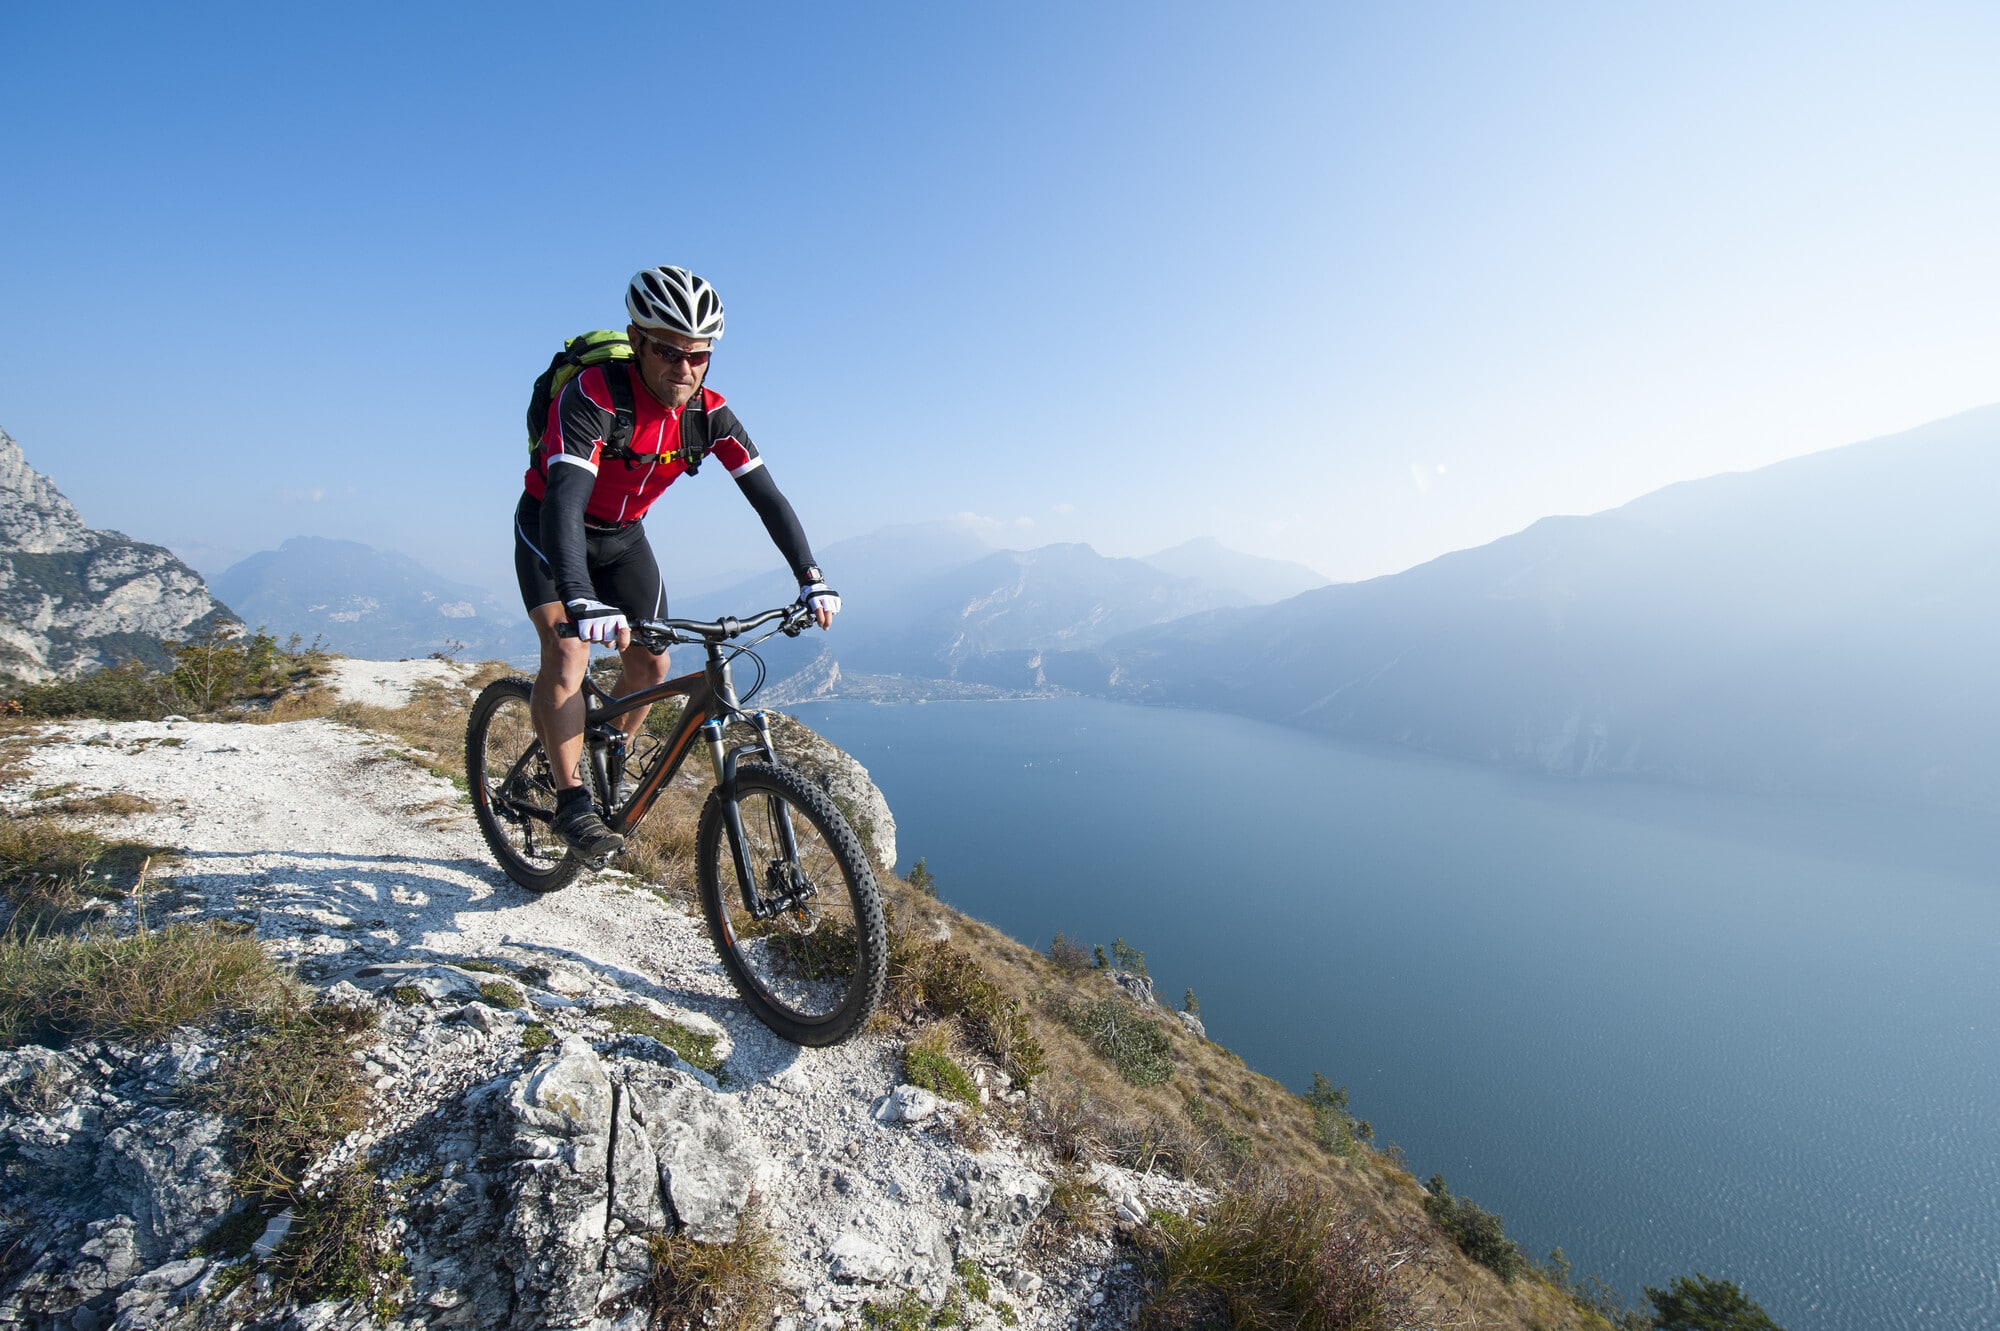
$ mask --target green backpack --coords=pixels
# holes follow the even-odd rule
[[[568,339],[534,384],[526,418],[530,452],[538,448],[551,405],[565,386],[587,367],[634,359],[634,351],[623,331],[595,330]],[[605,456],[624,461],[628,467],[656,461],[655,455],[634,453],[630,445],[635,419],[631,381],[627,374],[607,373],[605,378],[611,393],[616,418],[602,450]],[[676,453],[689,475],[696,473],[710,446],[704,394],[698,392],[682,413],[681,444]]]

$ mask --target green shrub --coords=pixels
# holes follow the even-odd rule
[[[1144,952],[1128,945],[1122,937],[1116,938],[1111,946],[1112,957],[1116,968],[1150,979],[1147,969]]]
[[[1334,1087],[1322,1073],[1314,1070],[1312,1085],[1303,1098],[1311,1110],[1317,1137],[1328,1150],[1343,1157],[1354,1157],[1359,1151],[1358,1141],[1372,1136],[1372,1128],[1356,1121],[1349,1111],[1349,1097],[1345,1087]]]
[[[109,720],[152,720],[178,711],[179,702],[167,677],[148,670],[141,661],[131,660],[67,680],[55,680],[23,687],[14,697],[24,716],[40,718],[88,717]]]
[[[1021,1089],[1027,1087],[1046,1070],[1046,1054],[1020,1004],[987,978],[972,955],[940,939],[920,939],[891,928],[887,992],[892,1006],[908,1014],[956,1020],[975,1051],[1003,1067]]]
[[[968,1105],[978,1105],[978,1087],[969,1074],[950,1055],[943,1027],[934,1027],[919,1039],[910,1043],[904,1052],[903,1071],[905,1081]]]
[[[271,696],[318,672],[328,656],[317,641],[304,647],[296,634],[283,644],[263,628],[250,633],[234,623],[219,625],[172,647],[173,666],[161,674],[134,658],[69,680],[56,680],[22,687],[10,701],[24,717],[88,717],[109,720],[157,719],[179,711],[210,712],[249,698]]]
[[[927,896],[934,898],[938,895],[938,891],[935,876],[927,869],[925,859],[920,857],[906,878],[910,885]]]
[[[1504,1281],[1511,1282],[1526,1270],[1529,1264],[1518,1246],[1506,1237],[1500,1215],[1484,1210],[1468,1198],[1453,1196],[1441,1174],[1434,1174],[1427,1183],[1429,1194],[1423,1204],[1426,1212],[1439,1229],[1470,1259],[1489,1268]]]
[[[963,1283],[968,1297],[972,1302],[987,1303],[990,1299],[992,1291],[990,1281],[976,1262],[970,1259],[960,1259],[953,1269]]]
[[[1174,1073],[1170,1038],[1163,1026],[1127,999],[1114,995],[1088,1004],[1057,996],[1053,1001],[1054,1015],[1071,1030],[1091,1043],[1098,1053],[1111,1062],[1127,1082],[1140,1087],[1159,1085],[1171,1079]]]
[[[515,986],[504,981],[494,980],[479,983],[478,990],[482,1002],[501,1009],[515,1010],[524,1007],[524,1000]]]
[[[1643,1292],[1654,1309],[1652,1325],[1658,1331],[1782,1331],[1759,1305],[1747,1298],[1734,1282],[1712,1279],[1698,1272],[1694,1277],[1677,1277],[1666,1291],[1647,1286]]]
[[[554,1038],[551,1030],[546,1024],[531,1021],[524,1026],[521,1037],[524,1050],[531,1053],[542,1049],[553,1043]]]

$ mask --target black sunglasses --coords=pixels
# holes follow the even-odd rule
[[[640,340],[644,346],[660,358],[667,361],[682,361],[695,366],[705,365],[710,361],[712,350],[688,351],[657,341],[650,337],[642,336]]]

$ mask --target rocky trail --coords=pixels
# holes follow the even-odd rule
[[[319,1167],[365,1158],[393,1200],[390,1222],[407,1281],[392,1308],[344,1300],[295,1307],[234,1295],[230,1262],[189,1253],[235,1202],[221,1123],[190,1106],[184,1091],[217,1065],[219,1038],[190,1031],[143,1050],[104,1042],[0,1052],[0,1167],[11,1256],[0,1264],[0,1327],[642,1327],[651,1236],[675,1233],[709,1244],[735,1236],[749,1198],[780,1251],[777,1328],[864,1326],[868,1303],[958,1307],[960,1324],[1059,1328],[1130,1324],[1137,1277],[1107,1238],[1030,1236],[1050,1196],[1053,1166],[1001,1132],[975,1152],[929,1093],[897,1090],[900,1046],[872,1034],[831,1050],[802,1049],[773,1036],[738,1003],[698,917],[621,874],[601,874],[539,898],[498,873],[455,787],[396,756],[397,742],[323,719],[260,725],[175,721],[53,726],[26,760],[31,775],[0,796],[10,816],[38,789],[138,793],[154,810],[102,823],[108,834],[176,849],[157,903],[163,917],[235,919],[325,996],[373,1005],[380,1024],[362,1058],[372,1082],[369,1122]],[[1187,1207],[1187,1184],[1100,1167],[1095,1177],[1111,1205]],[[388,702],[416,668],[345,662],[341,688]],[[713,1049],[712,1074],[643,1032],[664,1021]],[[262,1254],[281,1242],[288,1214],[264,1232]]]

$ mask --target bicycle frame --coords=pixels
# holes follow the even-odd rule
[[[624,741],[624,733],[611,722],[642,707],[677,697],[688,699],[677,725],[642,770],[631,798],[621,807],[609,810],[605,821],[613,831],[626,835],[642,820],[664,788],[678,772],[699,733],[707,749],[722,801],[728,843],[749,913],[761,921],[790,904],[790,893],[767,902],[748,863],[736,785],[738,762],[751,756],[778,763],[765,712],[745,712],[739,703],[721,641],[704,640],[707,658],[704,668],[627,695],[612,696],[586,675],[586,755],[600,791],[615,793],[616,777],[606,760],[611,743]],[[798,851],[788,809],[780,805],[777,831],[788,864],[797,864]],[[758,741],[726,749],[723,730],[730,721],[746,721],[756,729]]]

